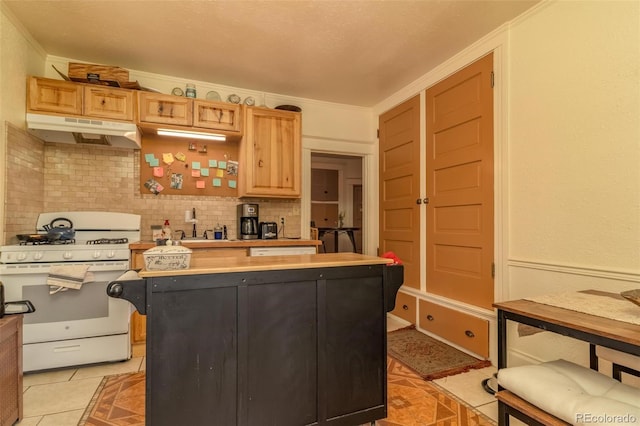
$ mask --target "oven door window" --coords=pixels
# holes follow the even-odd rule
[[[130,315],[132,311],[131,304],[125,300],[112,298],[106,294],[106,288],[109,282],[120,276],[121,272],[104,272],[94,271],[95,282],[84,283],[79,290],[70,289],[52,294],[48,293],[50,289],[46,282],[46,274],[28,275],[14,275],[12,284],[5,287],[10,291],[5,300],[30,300],[37,310],[24,316],[23,340],[24,344],[52,341],[128,333]]]

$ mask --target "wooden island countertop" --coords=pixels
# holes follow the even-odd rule
[[[389,264],[394,262],[390,259],[353,253],[324,253],[322,254],[285,255],[283,256],[227,257],[192,259],[189,269],[173,270],[141,270],[138,275],[143,278],[154,277],[228,273],[239,272],[283,270],[351,266],[356,266],[382,264]]]

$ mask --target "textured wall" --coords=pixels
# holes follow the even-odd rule
[[[627,272],[640,273],[640,2],[555,2],[514,27],[511,33],[509,115],[509,259]]]
[[[16,235],[22,233],[30,233],[34,231],[38,214],[43,211],[45,198],[44,189],[44,146],[41,141],[29,135],[23,130],[7,123],[7,145],[6,178],[5,227],[7,243],[13,244],[18,242]]]

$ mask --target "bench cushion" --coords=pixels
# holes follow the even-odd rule
[[[572,424],[587,424],[591,425],[620,423],[633,424],[640,421],[640,389],[619,382],[594,370],[563,360],[558,360],[539,364],[500,369],[498,373],[498,384],[550,414]]]

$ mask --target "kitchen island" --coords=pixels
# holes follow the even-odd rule
[[[187,239],[180,240],[180,244],[192,250],[191,260],[196,262],[202,259],[237,257],[245,257],[250,256],[252,250],[269,249],[267,250],[280,249],[289,250],[299,248],[303,249],[311,248],[318,252],[317,247],[323,243],[319,240],[281,238],[265,240],[260,239],[244,240]],[[146,356],[146,318],[134,312],[131,318],[131,333],[132,355],[137,356]],[[156,242],[146,241],[140,241],[128,244],[131,251],[131,269],[140,270],[144,268],[144,252],[156,246]]]
[[[403,268],[387,259],[350,253],[262,257],[193,259],[189,269],[169,271],[141,271],[138,279],[110,282],[109,295],[129,300],[147,317],[146,424],[157,426],[181,424],[202,425],[357,425],[386,417],[386,313],[393,308],[396,292],[402,283]]]

